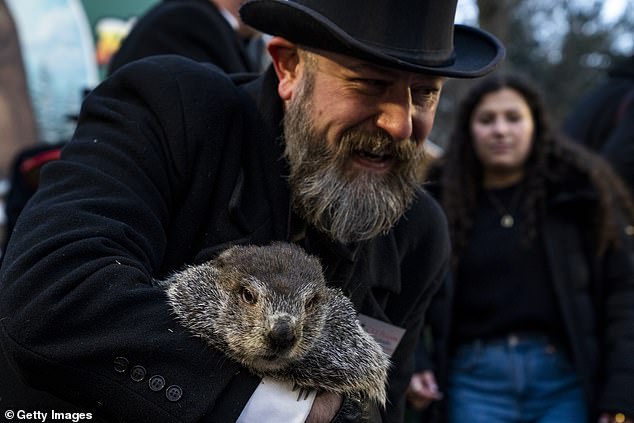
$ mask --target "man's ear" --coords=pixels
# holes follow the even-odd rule
[[[267,47],[272,60],[273,65],[279,80],[278,89],[278,93],[282,100],[286,101],[291,99],[294,92],[300,79],[300,59],[297,45],[292,43],[281,37],[273,37],[269,42]]]

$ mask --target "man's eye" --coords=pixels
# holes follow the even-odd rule
[[[422,88],[418,89],[412,89],[412,102],[417,105],[427,105],[435,103],[438,99],[439,94],[439,90],[434,88]]]
[[[367,84],[373,86],[378,86],[383,87],[387,85],[387,82],[383,80],[375,79],[365,79],[361,80],[363,81]]]
[[[377,79],[359,78],[354,80],[359,86],[362,92],[369,95],[380,95],[387,86],[388,84],[388,81]]]

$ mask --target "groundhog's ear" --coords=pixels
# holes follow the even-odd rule
[[[313,268],[320,273],[323,274],[323,267],[322,267],[320,259],[318,257],[311,255],[309,257],[311,267]]]
[[[237,248],[236,246],[233,246],[229,248],[222,251],[217,257],[218,260],[222,260],[225,259],[234,253]]]
[[[212,270],[215,276],[214,279],[215,283],[224,285],[227,279],[226,276],[231,265],[227,261],[226,257],[222,257],[222,255],[212,260],[210,263]]]
[[[213,260],[216,267],[221,268],[226,267],[227,263],[231,261],[231,258],[236,256],[242,247],[238,246],[233,246],[223,251]]]

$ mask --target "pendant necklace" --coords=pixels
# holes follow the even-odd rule
[[[495,196],[491,190],[484,190],[491,204],[497,212],[501,217],[499,222],[501,227],[506,228],[512,228],[515,224],[515,219],[511,213],[514,210],[516,210],[517,203],[520,197],[521,187],[516,187],[515,191],[512,197],[508,208],[505,207],[499,199]]]

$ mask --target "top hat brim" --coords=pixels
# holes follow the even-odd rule
[[[505,51],[500,41],[487,32],[473,27],[462,25],[454,25],[454,49],[452,60],[438,65],[419,63],[409,58],[387,53],[377,46],[355,39],[324,16],[298,3],[280,0],[259,0],[245,2],[240,10],[241,18],[245,23],[266,34],[282,37],[296,44],[348,55],[380,65],[420,73],[462,78],[472,78],[482,76],[492,71],[503,58]]]

